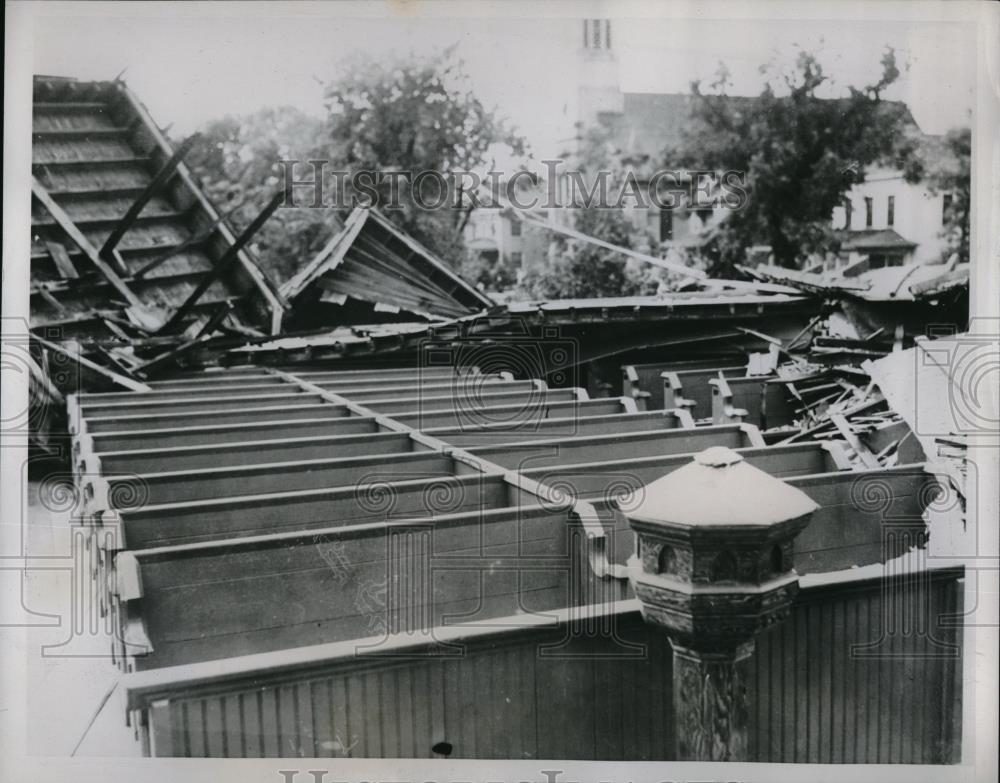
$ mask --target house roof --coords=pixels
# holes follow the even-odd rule
[[[864,230],[846,232],[841,246],[843,250],[854,251],[889,250],[907,250],[917,247],[917,243],[906,239],[893,229],[868,229]]]

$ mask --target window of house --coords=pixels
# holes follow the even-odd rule
[[[672,240],[674,236],[673,225],[673,211],[669,209],[659,209],[659,231],[660,241]]]
[[[851,230],[853,207],[852,202],[848,199],[849,200],[845,200],[844,206],[845,214],[845,219],[844,230]]]
[[[521,225],[520,221],[516,220],[511,220],[511,236],[517,237],[521,235]]]
[[[593,48],[598,49],[600,48],[600,20],[594,19],[591,24],[592,30],[593,41],[592,42]]]
[[[895,196],[888,196],[887,203],[887,226],[891,228],[894,224],[895,200]]]
[[[511,261],[514,266],[520,267],[522,263],[522,252],[511,252]]]
[[[953,202],[953,198],[952,194],[944,194],[943,198],[942,219],[943,221],[947,221],[949,212],[951,208]]]
[[[611,45],[610,20],[605,20],[605,48],[610,49]]]
[[[873,224],[873,199],[870,197],[865,197],[864,202],[865,202],[866,216],[866,227],[871,228]]]

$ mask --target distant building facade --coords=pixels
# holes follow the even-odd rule
[[[843,233],[839,266],[852,266],[867,259],[867,267],[871,269],[915,263],[933,263],[941,260],[946,248],[944,215],[949,206],[949,194],[933,193],[924,183],[907,183],[901,171],[875,167],[866,172],[865,181],[857,185],[848,193],[843,206],[834,209],[833,227]]]
[[[566,169],[572,169],[578,162],[588,130],[603,128],[608,138],[609,152],[621,167],[632,172],[640,188],[647,188],[652,173],[664,166],[664,152],[679,142],[691,112],[692,98],[689,94],[630,93],[621,91],[618,56],[614,46],[614,31],[610,19],[584,19],[581,23],[574,130],[566,140]],[[917,262],[933,262],[941,258],[945,245],[943,217],[947,196],[932,194],[926,185],[907,183],[900,171],[872,167],[863,182],[853,188],[843,206],[834,210],[831,227],[843,233],[842,253],[818,264],[827,270],[866,264],[871,268]],[[679,207],[664,209],[652,204],[646,206],[626,205],[623,210],[637,232],[648,238],[651,251],[663,255],[673,250],[695,247],[709,240],[715,227],[726,218],[728,209],[683,202]],[[515,216],[495,210],[478,210],[465,233],[472,252],[488,252],[526,268],[545,263],[550,252],[545,241],[527,242]],[[567,173],[562,173],[553,188],[561,204],[570,204],[572,192]],[[549,210],[545,216],[551,221],[572,225],[573,209]],[[761,256],[761,248],[754,248],[749,263]],[[733,101],[751,100],[732,96]]]

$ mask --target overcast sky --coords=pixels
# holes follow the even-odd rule
[[[358,50],[377,55],[432,52],[455,42],[481,99],[511,119],[528,139],[538,157],[554,153],[573,107],[581,32],[578,19],[423,18],[413,13],[381,18],[343,18],[347,6],[305,6],[306,16],[288,16],[289,9],[257,5],[243,17],[175,6],[167,19],[158,6],[116,6],[96,14],[71,7],[57,15],[36,17],[33,37],[35,73],[108,80],[127,68],[125,78],[162,125],[172,124],[176,134],[187,134],[211,119],[230,113],[248,113],[264,106],[291,104],[316,115],[323,111],[320,81],[336,77],[340,60]],[[691,79],[711,79],[721,59],[730,67],[734,94],[756,94],[762,86],[758,66],[773,58],[790,63],[800,47],[816,52],[838,85],[861,85],[877,79],[882,48],[892,45],[906,71],[888,97],[905,100],[924,131],[938,134],[953,126],[970,124],[975,74],[975,44],[969,25],[867,21],[740,21],[613,18],[613,44],[619,55],[622,89],[633,92],[686,92]]]

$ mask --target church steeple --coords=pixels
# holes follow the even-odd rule
[[[618,58],[613,46],[611,21],[606,19],[583,19],[582,24],[582,45],[579,51],[579,70],[577,123],[584,129],[596,124],[600,115],[606,113],[620,113],[623,109],[623,99],[619,82]]]
[[[611,25],[610,20],[592,19],[583,19],[583,49],[596,51],[603,50],[610,52],[612,48],[611,43]]]

